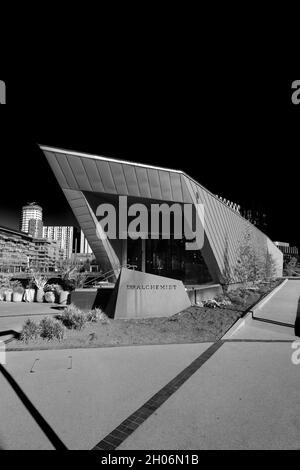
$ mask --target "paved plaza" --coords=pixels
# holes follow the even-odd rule
[[[65,447],[69,449],[162,449],[179,450],[196,449],[300,449],[300,416],[299,411],[300,367],[292,363],[293,344],[296,339],[294,330],[300,294],[300,281],[288,281],[263,301],[243,319],[239,320],[220,342],[214,343],[179,345],[116,347],[111,348],[44,351],[7,352],[7,365],[0,369],[0,449],[47,449]],[[36,314],[43,314],[41,310],[36,310]],[[0,322],[6,317],[0,315]]]

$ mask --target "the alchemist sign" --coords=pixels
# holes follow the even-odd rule
[[[122,268],[114,290],[108,310],[109,316],[114,316],[114,318],[138,318],[161,317],[167,317],[175,314],[191,306],[191,303],[184,286],[181,281],[138,271],[124,268]]]

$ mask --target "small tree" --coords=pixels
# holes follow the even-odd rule
[[[264,268],[263,257],[254,248],[251,241],[251,235],[248,230],[244,235],[243,240],[242,240],[238,249],[238,258],[237,263],[234,269],[235,279],[246,286],[250,283],[257,281],[261,281],[264,276]]]
[[[288,263],[286,263],[285,268],[285,274],[288,276],[293,276],[295,273],[296,268],[297,264],[297,259],[298,258],[294,257],[290,259]]]

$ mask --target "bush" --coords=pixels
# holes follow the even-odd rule
[[[99,321],[104,324],[108,324],[109,322],[109,320],[106,314],[100,309],[97,308],[90,311],[86,314],[86,321],[89,322],[97,322]]]
[[[70,304],[64,311],[63,315],[60,316],[60,319],[65,326],[70,329],[80,330],[84,328],[86,321],[87,323],[87,318],[85,314],[78,309],[74,304]]]
[[[207,299],[209,300],[204,300],[202,301],[203,305],[203,307],[208,308],[215,308],[219,307],[219,305],[217,301],[213,299]]]
[[[63,325],[58,321],[50,317],[47,317],[42,319],[39,326],[40,326],[40,335],[43,339],[47,339],[49,341],[55,339],[59,340],[59,341],[63,340],[63,339],[65,335],[65,329]]]
[[[24,294],[24,290],[25,291],[23,287],[21,286],[16,286],[18,287],[14,287],[13,290],[14,293],[23,294]]]
[[[232,304],[232,302],[228,299],[222,296],[217,297],[219,298],[213,299],[205,300],[201,303],[203,303],[203,307],[210,308],[227,308],[231,306]]]
[[[39,325],[30,319],[27,319],[22,328],[22,330],[20,334],[20,341],[27,343],[30,341],[36,340],[38,337],[40,333],[40,329]]]

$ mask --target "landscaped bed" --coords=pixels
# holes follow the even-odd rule
[[[97,318],[91,318],[82,325],[72,325],[68,316],[64,318],[60,317],[51,326],[44,322],[42,326],[46,332],[43,337],[36,335],[36,339],[29,338],[27,341],[15,340],[7,345],[7,350],[46,349],[58,349],[132,345],[145,344],[161,344],[203,342],[214,342],[221,338],[228,330],[243,314],[249,307],[255,303],[267,292],[273,289],[278,283],[273,283],[268,286],[261,287],[256,291],[251,290],[236,291],[230,294],[231,303],[226,300],[226,308],[222,302],[217,306],[212,302],[203,307],[193,306],[171,317],[142,319],[118,320],[109,319],[102,314]],[[58,331],[59,339],[48,339],[48,326]],[[77,313],[75,308],[75,318]]]

